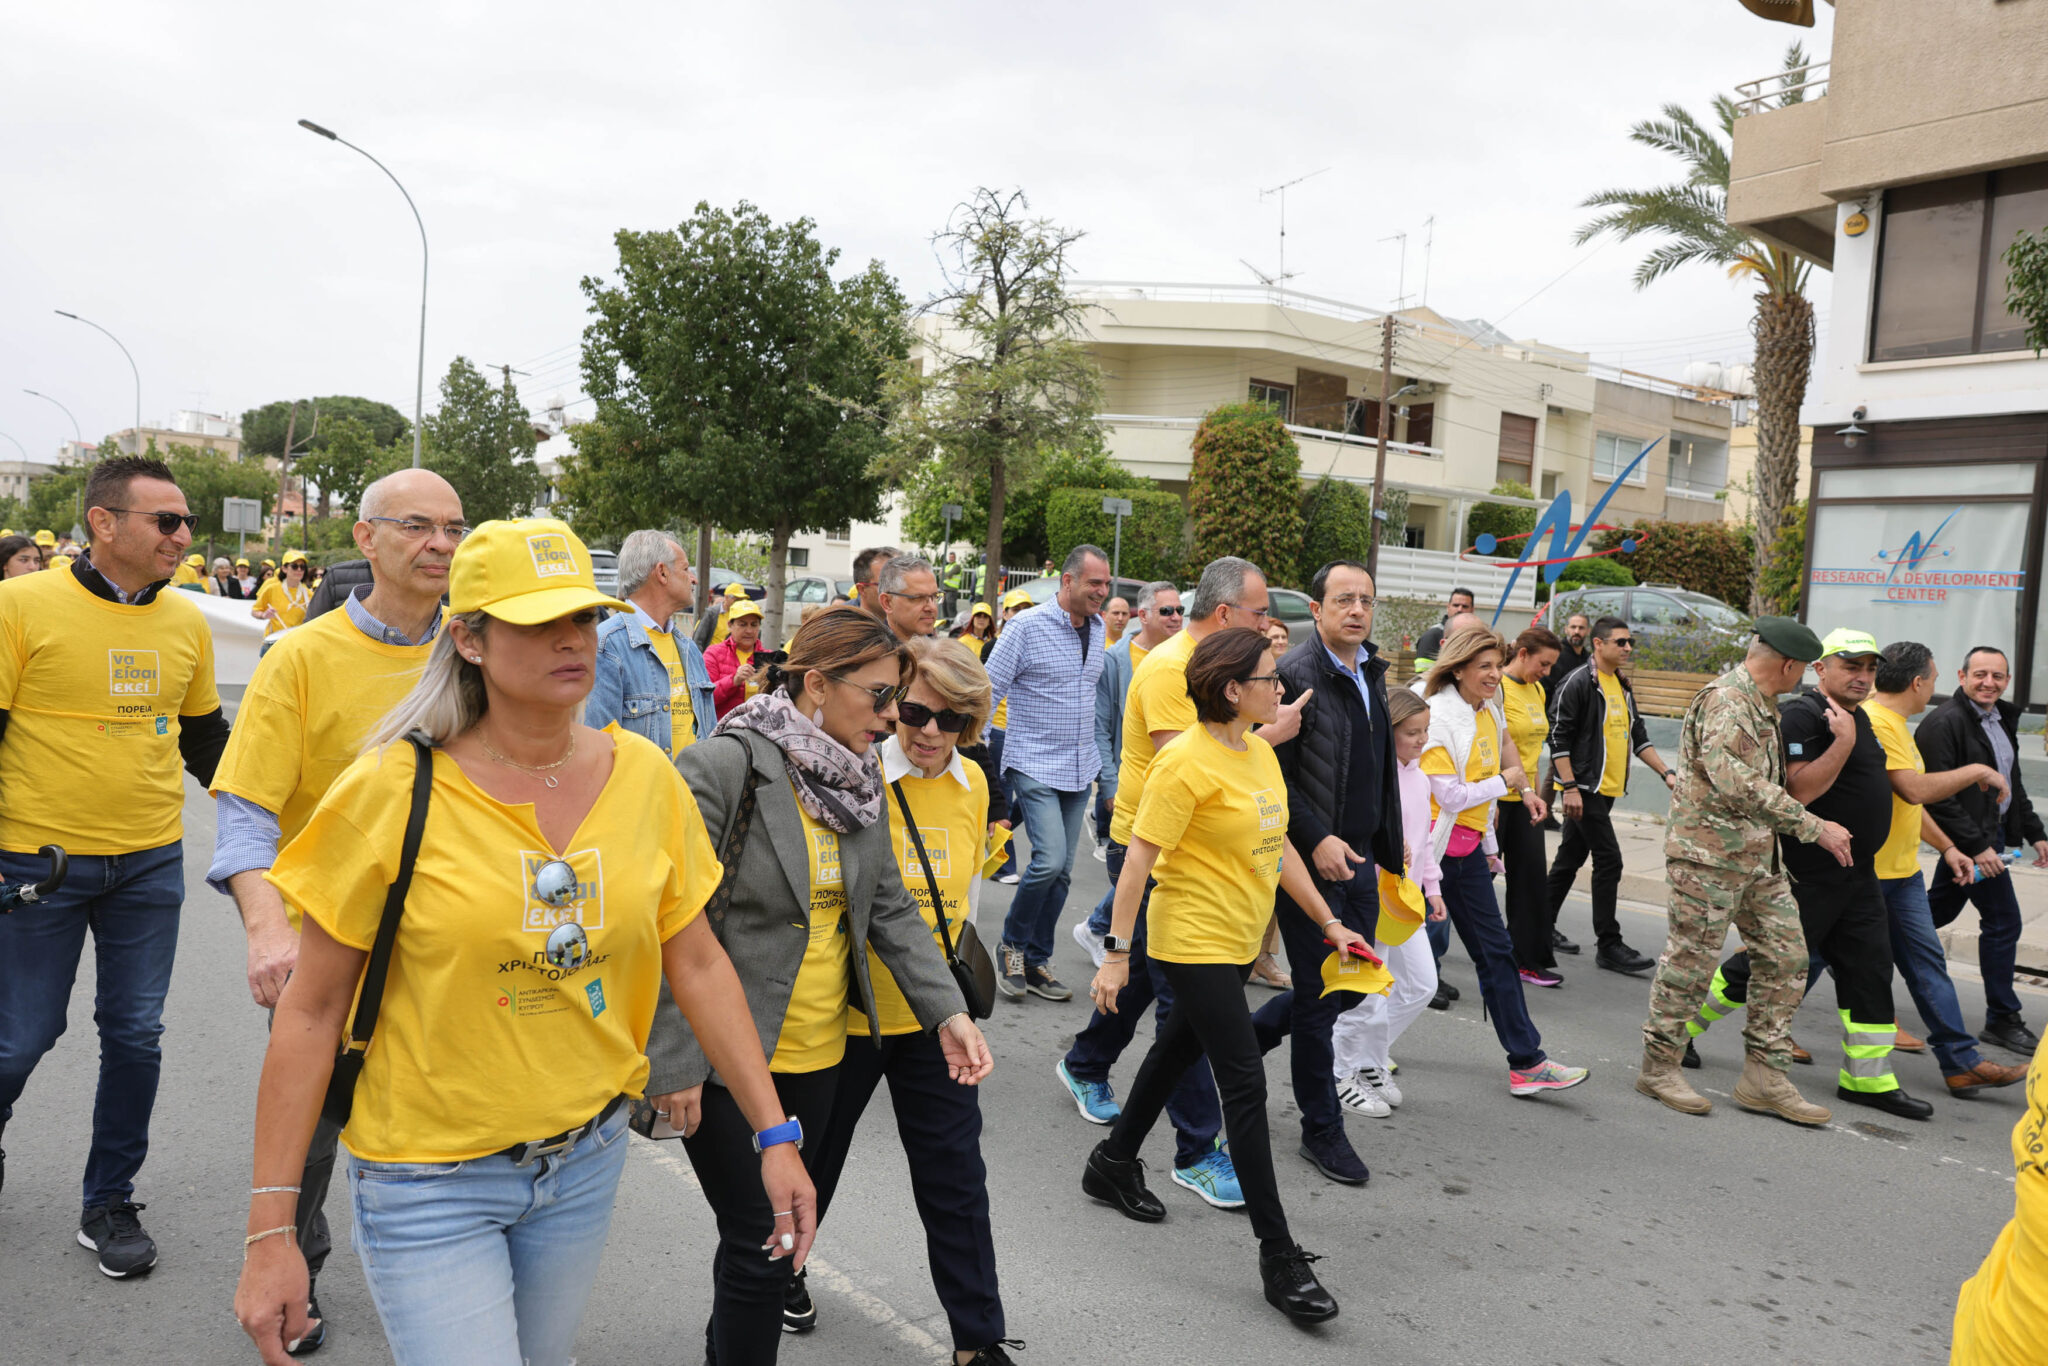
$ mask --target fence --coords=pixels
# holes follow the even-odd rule
[[[1490,559],[1467,559],[1454,552],[1382,545],[1379,551],[1376,593],[1381,597],[1421,598],[1441,602],[1452,588],[1464,587],[1475,593],[1477,609],[1483,617],[1490,617],[1508,586],[1512,570],[1496,568]],[[1537,570],[1526,570],[1520,575],[1507,602],[1508,611],[1534,612]]]

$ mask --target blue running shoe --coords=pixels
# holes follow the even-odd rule
[[[1234,1166],[1223,1141],[1219,1139],[1214,1149],[1191,1166],[1174,1168],[1171,1178],[1174,1183],[1191,1191],[1213,1207],[1224,1209],[1243,1208],[1245,1202]]]
[[[1078,1080],[1073,1077],[1062,1058],[1056,1065],[1056,1074],[1065,1086],[1083,1118],[1092,1124],[1105,1125],[1113,1124],[1122,1112],[1109,1083]]]

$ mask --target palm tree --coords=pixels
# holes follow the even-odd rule
[[[1687,169],[1682,181],[1648,190],[1604,190],[1586,199],[1582,206],[1602,211],[1574,234],[1577,245],[1608,232],[1625,241],[1646,234],[1667,237],[1637,265],[1632,282],[1641,290],[1679,266],[1697,262],[1722,267],[1732,277],[1751,276],[1760,286],[1753,323],[1757,450],[1751,611],[1768,610],[1758,588],[1786,510],[1796,500],[1800,410],[1808,384],[1814,343],[1814,310],[1805,292],[1812,265],[1789,252],[1729,226],[1725,212],[1736,105],[1724,94],[1713,101],[1713,118],[1719,137],[1680,105],[1665,105],[1662,118],[1638,123],[1630,129],[1630,139],[1676,156]],[[1805,93],[1796,89],[1809,65],[1801,45],[1794,43],[1785,54],[1778,104],[1800,103]]]

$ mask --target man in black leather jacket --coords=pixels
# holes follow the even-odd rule
[[[1391,870],[1404,869],[1395,755],[1386,718],[1385,663],[1368,640],[1374,613],[1374,583],[1361,563],[1341,560],[1320,568],[1309,585],[1318,632],[1288,652],[1278,667],[1289,698],[1312,690],[1298,734],[1275,748],[1288,788],[1290,840],[1310,865],[1317,889],[1344,924],[1371,939],[1378,912],[1376,864]],[[1297,912],[1282,892],[1278,918],[1296,988],[1292,1022],[1292,1076],[1303,1127],[1301,1154],[1331,1179],[1355,1185],[1367,1177],[1346,1136],[1333,1073],[1332,1026],[1337,1016],[1361,998],[1351,994],[1321,995],[1320,969],[1330,950],[1308,917]]]

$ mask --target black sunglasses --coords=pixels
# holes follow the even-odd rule
[[[940,731],[949,734],[957,734],[963,731],[973,719],[971,714],[946,709],[935,711],[921,703],[905,700],[898,703],[899,721],[914,729],[920,729],[935,720]]]
[[[829,674],[826,676],[834,681],[868,694],[872,702],[875,713],[879,715],[893,704],[900,704],[907,691],[907,685],[886,685],[876,688],[871,688],[841,676]]]
[[[189,531],[196,531],[197,515],[183,515],[170,512],[147,512],[138,510],[110,507],[105,509],[118,515],[132,515],[155,518],[159,534],[167,536],[175,534],[181,524]]]
[[[1173,606],[1155,605],[1151,610],[1163,616],[1181,616],[1185,609],[1180,606]]]

